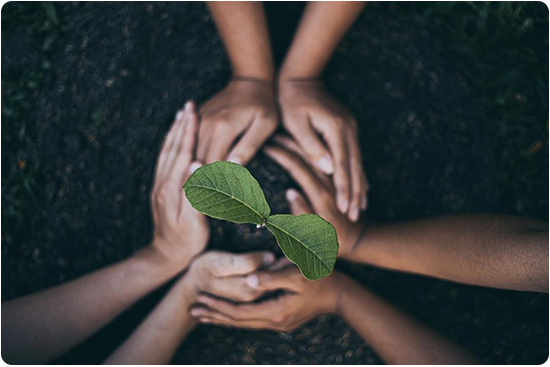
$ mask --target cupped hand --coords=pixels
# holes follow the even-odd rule
[[[183,277],[181,281],[185,283],[187,290],[187,296],[193,298],[194,303],[199,295],[204,294],[212,294],[230,300],[237,302],[241,302],[252,301],[261,295],[261,290],[251,286],[247,281],[248,274],[271,265],[275,260],[274,254],[270,252],[260,251],[243,254],[234,254],[218,251],[210,251],[201,255],[194,260],[190,266],[188,271]]]
[[[299,146],[290,138],[279,135],[274,138],[275,145],[266,146],[263,151],[289,173],[305,194],[307,201],[297,190],[289,189],[286,194],[293,214],[298,215],[304,213],[316,213],[332,224],[336,229],[340,247],[338,256],[353,260],[351,253],[353,247],[361,233],[363,224],[350,222],[336,207],[333,198],[333,188],[327,177],[319,174],[308,165],[305,160],[300,157],[304,155]]]
[[[185,267],[190,259],[204,249],[208,241],[210,232],[207,220],[203,215],[193,209],[186,198],[182,187],[189,175],[201,165],[196,162],[192,163],[198,123],[193,102],[187,102],[184,109],[177,112],[175,121],[165,139],[157,164],[154,186],[151,197],[151,202],[155,229],[152,247],[166,259],[170,262],[179,264],[181,268]]]
[[[319,315],[337,312],[339,281],[340,274],[334,273],[320,280],[312,281],[305,279],[297,267],[284,258],[267,269],[249,274],[246,279],[248,284],[254,289],[261,292],[284,290],[275,297],[253,303],[235,303],[222,299],[205,295],[199,296],[198,301],[204,304],[193,307],[190,311],[191,315],[203,323],[211,323],[242,328],[263,329],[271,329],[283,331],[291,331],[303,323]]]
[[[360,211],[367,208],[367,193],[368,185],[362,165],[362,159],[357,137],[357,124],[349,110],[328,93],[321,82],[306,80],[284,80],[279,83],[278,99],[281,109],[283,125],[296,141],[305,153],[306,157],[316,169],[326,175],[331,175],[335,189],[335,198],[338,210],[352,221],[357,221]]]
[[[204,163],[209,163],[221,160],[228,160],[239,164],[246,165],[275,130],[278,123],[273,87],[270,83],[254,80],[245,80],[237,79],[230,82],[227,87],[208,101],[200,110],[201,121],[199,135],[199,142],[197,150],[197,158]]]

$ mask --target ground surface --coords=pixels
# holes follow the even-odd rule
[[[2,71],[2,301],[66,281],[126,257],[147,243],[152,231],[148,199],[155,159],[175,111],[189,98],[201,103],[223,86],[230,72],[220,39],[202,3],[58,3],[54,5],[25,5],[10,3],[3,8]],[[456,55],[461,41],[451,37],[444,24],[423,21],[397,3],[373,3],[365,11],[338,49],[327,70],[326,82],[337,96],[350,107],[360,124],[365,164],[371,185],[369,215],[377,220],[394,221],[454,213],[487,212],[514,214],[548,220],[548,78],[539,78],[539,70],[548,70],[548,24],[542,26],[542,35],[530,38],[536,51],[547,55],[533,64],[512,53],[514,45],[492,62],[484,52],[462,59]],[[490,363],[539,364],[548,358],[548,296],[466,286],[339,262],[337,266]],[[198,327],[183,343],[173,362],[194,364],[243,363],[336,363],[365,364],[381,362],[372,349],[338,317],[324,316],[290,333],[237,330],[208,326]],[[132,330],[160,296],[162,289],[137,305],[90,340],[58,361],[62,363],[99,363]],[[213,221],[212,247],[241,251],[259,247],[276,248],[273,238],[264,230]],[[248,167],[260,183],[274,212],[288,212],[282,192],[293,183],[278,166],[261,155]],[[277,60],[281,60],[303,5],[299,4],[267,4]],[[482,61],[494,65],[517,65],[516,69],[494,75],[495,84],[486,81]],[[538,12],[549,18],[544,4]]]

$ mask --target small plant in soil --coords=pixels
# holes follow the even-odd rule
[[[274,236],[283,253],[289,260],[297,265],[304,276],[310,280],[316,280],[328,275],[332,272],[337,257],[339,245],[335,228],[327,221],[315,214],[290,215],[290,214],[273,215],[259,184],[246,168],[238,164],[222,161],[218,161],[198,168],[184,184],[185,195],[193,207],[200,212],[212,218],[225,220],[240,224],[250,223],[255,225],[259,228],[265,226]]]

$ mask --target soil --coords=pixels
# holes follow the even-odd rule
[[[149,196],[156,157],[175,112],[188,98],[202,103],[225,85],[231,71],[220,39],[203,3],[82,3],[55,3],[62,28],[31,115],[27,116],[37,141],[28,158],[38,161],[45,194],[41,201],[26,203],[43,218],[33,237],[23,241],[25,228],[2,231],[2,301],[61,283],[127,257],[150,241],[152,230]],[[368,216],[379,221],[397,221],[454,213],[487,212],[513,214],[548,220],[548,145],[535,155],[528,152],[530,144],[547,135],[548,95],[539,115],[533,116],[531,125],[504,127],[483,109],[478,99],[480,91],[465,78],[444,37],[431,27],[418,27],[404,18],[394,3],[372,3],[363,13],[340,45],[326,70],[326,84],[351,110],[358,120],[365,167],[371,186]],[[337,267],[490,363],[541,364],[548,358],[548,295],[487,289],[339,262]],[[179,364],[243,364],[370,364],[382,362],[369,346],[338,316],[322,316],[289,333],[232,329],[202,325],[187,337],[172,361]],[[56,362],[89,364],[101,362],[134,329],[164,292],[163,288],[132,307],[117,320]],[[264,229],[211,220],[212,236],[210,247],[240,252],[261,248],[278,250],[273,237]],[[261,154],[248,167],[262,186],[274,214],[288,212],[283,191],[295,185],[283,170]],[[304,5],[299,3],[266,4],[276,58],[280,63]],[[13,73],[37,66],[37,50],[30,48],[27,34],[2,39],[2,72]]]

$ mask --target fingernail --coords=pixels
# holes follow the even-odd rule
[[[333,173],[333,166],[332,161],[329,156],[324,156],[320,158],[319,158],[317,162],[317,165],[321,171],[322,171],[326,174],[329,175]]]
[[[356,206],[352,206],[350,210],[350,212],[349,217],[352,222],[356,222],[358,220],[359,214],[359,208]]]
[[[298,197],[299,194],[298,194],[296,190],[292,189],[290,189],[286,191],[286,196],[287,200],[291,202],[295,201]]]
[[[191,315],[195,317],[201,316],[203,313],[201,309],[194,309],[192,310],[191,311]]]
[[[211,322],[211,320],[203,318],[198,320],[201,321],[199,322],[206,324],[212,323]]]
[[[269,252],[265,254],[264,253],[262,261],[262,265],[266,266],[272,264],[275,260],[275,256],[273,253]]]
[[[361,209],[364,210],[367,208],[367,196],[366,194],[362,197],[361,204]]]
[[[230,157],[229,156],[228,161],[234,163],[241,165],[242,165],[242,161],[239,157],[233,156],[234,157]]]
[[[175,120],[178,121],[183,117],[183,111],[181,110],[179,110],[176,115]]]
[[[259,284],[259,279],[257,275],[255,274],[251,274],[247,276],[246,280],[247,284],[251,287],[257,287]]]
[[[202,166],[202,164],[198,162],[193,162],[190,166],[190,173],[193,174],[196,170]]]
[[[184,107],[187,112],[191,112],[192,108],[192,102],[190,101],[188,101],[186,102]]]
[[[346,213],[348,206],[348,201],[345,199],[339,199],[338,202],[338,207],[341,213],[344,214]]]

